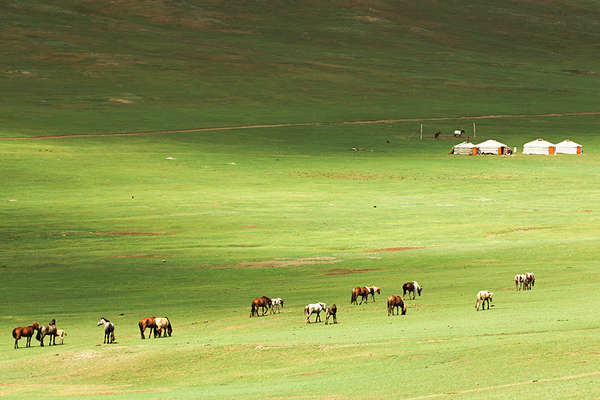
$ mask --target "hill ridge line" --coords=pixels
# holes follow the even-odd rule
[[[161,134],[211,132],[247,129],[292,127],[313,126],[361,125],[407,122],[432,121],[465,120],[499,119],[506,118],[535,118],[552,117],[581,116],[600,115],[600,111],[594,112],[549,113],[539,114],[495,114],[475,116],[439,117],[409,118],[387,119],[350,121],[314,122],[285,123],[275,124],[260,124],[233,126],[165,130],[145,131],[115,132],[80,134],[74,134],[13,137],[0,137],[1,141],[16,140],[28,140],[51,139],[96,137],[123,136],[156,135]]]

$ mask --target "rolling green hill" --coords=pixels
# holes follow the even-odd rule
[[[596,111],[599,63],[596,55],[600,38],[600,12],[596,1],[559,2],[537,1],[478,2],[440,1],[235,2],[151,1],[59,1],[9,1],[1,6],[0,23],[3,27],[0,39],[4,51],[0,54],[3,121],[0,132],[3,136],[189,128],[244,124],[492,114]]]

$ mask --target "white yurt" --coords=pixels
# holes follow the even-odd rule
[[[538,139],[524,144],[522,154],[536,154],[551,155],[555,154],[556,149],[555,145],[543,139],[540,138]]]
[[[465,141],[456,145],[451,149],[450,154],[461,155],[473,155],[474,153],[473,149],[475,149],[475,145],[469,142]],[[475,153],[476,155],[476,150]]]
[[[583,152],[582,145],[576,143],[568,139],[567,139],[557,144],[556,145],[556,153],[567,154],[582,154]]]
[[[507,153],[508,147],[507,145],[499,142],[495,140],[490,139],[479,144],[475,146],[479,151],[480,154],[490,154],[503,155]]]

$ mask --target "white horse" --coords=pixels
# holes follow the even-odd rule
[[[169,319],[166,317],[159,317],[154,319],[154,336],[157,337],[161,337],[162,333],[162,337],[171,336],[172,332],[172,326]],[[163,328],[164,330],[164,335],[163,332]]]
[[[368,290],[372,297],[373,302],[375,301],[374,299],[374,295],[375,293],[379,294],[381,293],[381,289],[379,287],[373,286],[365,286]],[[368,298],[368,295],[367,296]]]
[[[315,321],[316,322],[320,322],[321,320],[320,316],[320,312],[326,312],[326,304],[322,302],[318,302],[320,303],[309,304],[305,307],[304,312],[304,313],[306,317],[306,323],[310,323],[310,316],[314,313],[318,314],[317,315]]]
[[[494,293],[488,290],[481,290],[483,291],[479,291],[477,295],[477,299],[475,307],[478,312],[480,306],[482,306],[482,309],[485,310],[485,303],[487,302],[488,306],[488,310],[490,308],[490,304],[489,304],[493,299],[493,295]]]
[[[65,330],[61,329],[58,329],[56,333],[56,337],[57,335],[60,339],[61,341],[61,345],[62,343],[63,345],[64,337],[68,335],[67,334]]]
[[[272,303],[271,313],[274,314],[275,312],[276,309],[278,314],[279,312],[280,314],[280,309],[284,307],[284,300],[280,298],[273,298],[271,299]]]
[[[103,325],[104,327],[104,339],[103,343],[108,344],[112,343],[115,341],[115,337],[114,333],[115,329],[115,325],[104,317],[103,317],[98,321],[97,326],[99,326]]]
[[[525,274],[518,274],[516,275],[515,276],[515,284],[517,292],[518,290],[522,289],[523,285],[523,283],[525,280]]]

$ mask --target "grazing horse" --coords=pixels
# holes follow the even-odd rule
[[[482,310],[485,310],[485,303],[487,302],[488,307],[488,311],[490,307],[490,302],[494,301],[493,300],[493,292],[492,292],[488,290],[481,290],[483,291],[479,291],[477,295],[477,299],[475,307],[478,312],[480,306],[482,306]]]
[[[314,313],[318,314],[317,315],[315,321],[315,322],[319,322],[321,321],[320,314],[322,312],[326,312],[326,304],[322,302],[317,303],[309,304],[304,308],[304,313],[306,317],[306,323],[310,323],[310,316]]]
[[[411,282],[407,282],[403,284],[403,296],[406,296],[407,292],[409,295],[408,299],[409,298],[410,298],[411,293],[413,301],[416,297],[416,292],[420,296],[421,296],[422,288],[418,283],[417,281],[413,281]]]
[[[535,277],[533,273],[531,272],[527,272],[529,273],[525,273],[524,289],[525,289],[525,285],[527,290],[531,290],[532,288],[535,284]]]
[[[149,337],[151,337],[154,329],[155,332],[155,317],[145,317],[140,320],[138,324],[142,340],[143,339],[145,339],[145,333],[146,327],[150,329],[149,333]]]
[[[258,308],[262,308],[263,309],[262,316],[264,316],[272,306],[272,300],[265,296],[264,296],[253,299],[251,305],[251,312],[250,317],[252,317],[255,313],[258,318]]]
[[[523,274],[519,274],[515,275],[515,282],[516,290],[518,291],[523,288],[523,284],[525,280],[525,275]]]
[[[61,341],[61,345],[63,344],[64,338],[67,334],[65,330],[59,329],[58,329],[56,333],[58,337],[59,337]]]
[[[272,306],[271,311],[273,315],[275,312],[276,309],[278,314],[279,312],[280,314],[280,309],[284,307],[284,300],[280,298],[273,298],[272,301]]]
[[[157,337],[161,337],[161,334],[164,328],[164,332],[163,337],[169,336],[169,338],[172,334],[172,330],[173,332],[172,326],[168,318],[167,317],[164,317],[160,318],[155,318],[154,323],[154,336]]]
[[[50,336],[48,346],[55,345],[55,341],[57,333],[56,322],[54,318],[48,325],[44,325],[40,326],[36,335],[36,340],[40,341],[40,346],[44,348],[44,339],[46,335]]]
[[[387,305],[388,315],[388,316],[393,315],[394,306],[396,309],[396,314],[399,315],[399,308],[401,307],[402,311],[402,315],[406,315],[407,308],[402,296],[395,296],[393,295],[388,297]]]
[[[98,321],[97,326],[99,326],[103,325],[104,327],[104,339],[103,343],[108,344],[112,343],[115,341],[115,337],[114,333],[115,329],[115,325],[104,317],[103,317]]]
[[[12,335],[15,340],[14,349],[18,349],[18,342],[22,337],[26,337],[26,347],[30,347],[31,339],[35,332],[39,330],[39,324],[36,322],[32,324],[24,327],[17,327],[12,330]]]
[[[380,288],[375,286],[370,286],[372,287],[367,286],[366,288],[367,288],[372,297],[373,302],[375,302],[374,298],[374,294],[377,293],[377,294],[381,294],[381,290]],[[368,298],[368,295],[367,296]]]
[[[337,324],[336,313],[337,315],[337,308],[336,304],[334,304],[326,309],[326,320],[325,324],[328,325],[328,321],[330,317],[333,317],[333,324]]]
[[[368,295],[370,294],[370,290],[366,287],[355,287],[352,291],[351,300],[351,304],[358,304],[356,305],[362,304],[364,300],[367,304],[368,302]],[[358,296],[362,297],[361,301],[359,304],[357,301]]]

